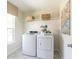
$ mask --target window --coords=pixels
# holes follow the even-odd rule
[[[10,14],[7,14],[7,24],[8,24],[7,28],[8,40],[8,44],[13,43],[15,39],[15,16]]]

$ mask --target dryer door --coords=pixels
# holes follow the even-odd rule
[[[39,42],[39,49],[51,49],[51,46],[52,42],[50,37],[39,37],[38,44]]]
[[[54,56],[53,52],[53,48],[54,50],[53,45],[53,37],[51,36],[46,36],[41,35],[37,36],[37,56],[44,59],[53,59],[53,54]]]

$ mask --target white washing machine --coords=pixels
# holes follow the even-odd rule
[[[44,33],[37,35],[37,57],[39,57],[45,59],[54,59],[54,38],[53,34],[46,34],[48,33],[44,34],[46,33],[42,34]]]
[[[37,42],[36,44],[37,40],[36,37],[37,39],[37,34],[26,33],[24,34],[23,34],[22,47],[23,54],[31,56],[36,56],[37,52]]]

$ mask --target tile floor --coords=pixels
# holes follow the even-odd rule
[[[21,50],[18,50],[18,51],[10,55],[9,55],[7,59],[42,59],[37,57],[33,57],[27,56],[22,54]],[[54,54],[54,59],[61,59],[59,54],[60,53],[56,52]]]

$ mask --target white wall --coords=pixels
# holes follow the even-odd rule
[[[60,27],[60,22],[59,24],[60,21],[56,19],[57,20],[52,20],[44,21],[40,20],[29,22],[25,22],[25,27],[26,31],[37,30],[37,31],[41,31],[41,30],[40,26],[43,25],[48,25],[48,29],[53,32],[56,33],[58,32],[56,31],[58,31]]]
[[[33,15],[36,19],[41,19],[41,15],[44,14],[50,14],[51,15],[51,19],[52,19],[56,18],[54,19],[59,18],[59,10],[58,9],[50,8],[49,9],[45,9],[37,11],[34,12]]]
[[[15,51],[17,50],[15,49],[21,48],[21,45],[22,35],[24,32],[24,21],[23,14],[20,10],[18,13],[18,16],[16,17],[15,24],[15,43],[11,44],[9,44],[7,48],[8,48],[7,51],[8,55],[9,55]]]
[[[61,11],[69,0],[63,0],[60,6],[60,11]]]

